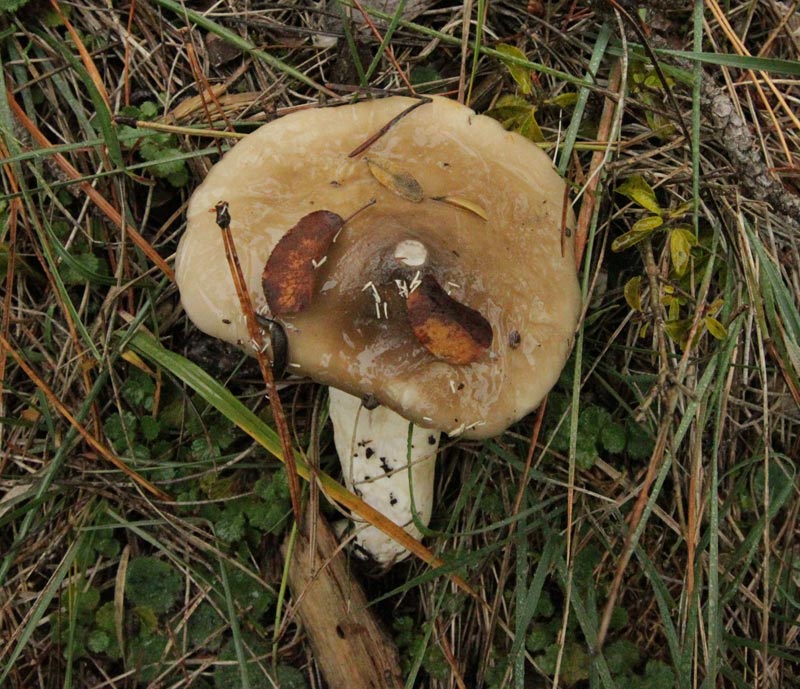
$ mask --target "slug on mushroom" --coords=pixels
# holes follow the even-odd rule
[[[573,222],[562,181],[543,152],[521,136],[504,131],[498,123],[452,101],[436,97],[399,120],[361,154],[349,155],[364,139],[418,101],[410,98],[393,97],[350,105],[300,111],[265,125],[236,145],[212,170],[189,202],[187,229],[176,256],[176,275],[185,311],[198,327],[210,335],[247,347],[247,334],[217,228],[208,210],[223,198],[230,204],[231,228],[252,299],[258,309],[284,326],[291,371],[331,386],[331,417],[346,484],[416,537],[430,518],[435,454],[441,432],[472,438],[493,437],[535,408],[557,379],[570,351],[581,305],[571,240],[563,241]],[[385,566],[401,559],[406,552],[370,526],[356,529],[357,544]],[[302,307],[280,296],[295,290],[304,294]],[[371,411],[361,403],[367,397],[381,407]],[[323,224],[301,232],[312,220]],[[417,514],[412,515],[410,485]]]

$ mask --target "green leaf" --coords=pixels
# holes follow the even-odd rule
[[[146,410],[151,412],[156,388],[154,380],[148,375],[141,370],[131,367],[130,374],[121,387],[121,393],[124,399],[129,402],[132,406],[141,406]]]
[[[276,599],[275,593],[268,587],[257,579],[253,573],[241,570],[237,567],[231,571],[229,577],[231,592],[237,604],[243,609],[248,610],[255,619],[259,618],[274,606]]]
[[[442,75],[434,68],[427,66],[418,66],[411,69],[410,80],[417,93],[430,93],[442,90]]]
[[[527,95],[532,94],[532,84],[530,74],[530,70],[517,64],[505,63],[510,74],[516,83],[521,93]],[[496,46],[496,50],[503,55],[512,57],[521,60],[527,60],[527,57],[523,51],[516,47],[509,44],[501,43]]]
[[[94,653],[102,653],[109,647],[111,639],[106,632],[96,629],[91,632],[87,640],[87,648]]]
[[[202,602],[188,620],[187,626],[189,643],[192,647],[213,650],[218,649],[221,643],[222,636],[219,632],[224,625],[222,618],[210,603]]]
[[[763,466],[759,466],[753,480],[755,494],[763,495],[765,491],[765,475],[768,476],[769,485],[768,498],[771,510],[778,511],[794,491],[796,472],[792,463],[783,463],[774,459],[770,459],[766,473]]]
[[[117,640],[115,610],[113,601],[109,601],[101,606],[95,614],[95,622],[96,630],[104,632],[109,642],[103,650],[106,655],[114,659],[119,659],[121,655]]]
[[[670,219],[677,219],[681,218],[691,212],[694,204],[690,201],[689,202],[685,202],[670,210],[668,214]]]
[[[585,437],[594,442],[598,439],[602,430],[611,420],[610,412],[604,408],[597,405],[592,405],[581,411],[579,419],[579,432],[581,437]]]
[[[96,610],[94,621],[97,628],[113,634],[116,628],[115,614],[115,610],[113,601],[109,601]]]
[[[168,148],[162,148],[154,144],[144,144],[141,148],[142,156],[149,162],[154,164],[149,168],[155,177],[164,178],[168,178],[172,175],[177,175],[186,171],[185,164],[185,159],[181,158],[181,153],[178,149]]]
[[[189,172],[185,165],[181,169],[166,176],[167,182],[173,187],[177,189],[184,187],[188,184],[190,177]]]
[[[727,330],[723,324],[717,319],[711,316],[706,316],[704,320],[705,325],[710,334],[717,340],[724,340],[727,336]]]
[[[638,648],[635,644],[628,640],[624,639],[620,639],[608,645],[608,647],[603,651],[610,671],[614,675],[619,675],[626,674],[632,671],[639,661],[640,656]]]
[[[276,534],[280,533],[287,523],[286,518],[290,511],[290,500],[285,471],[281,470],[276,472],[270,477],[259,479],[254,486],[255,493],[260,499],[247,506],[246,511],[248,519],[253,526],[262,531]]]
[[[134,558],[129,563],[127,572],[125,594],[129,601],[135,605],[148,607],[157,613],[166,613],[176,601],[182,588],[182,579],[178,572],[169,564],[153,557],[143,556]]]
[[[277,534],[281,532],[283,526],[287,524],[286,517],[290,514],[290,509],[282,510],[279,506],[273,505],[269,505],[256,498],[246,498],[244,502],[244,512],[250,525],[262,532]]]
[[[154,101],[145,101],[138,107],[139,115],[142,120],[152,120],[158,116],[159,112],[159,107]]]
[[[631,420],[626,423],[626,453],[632,460],[643,460],[647,459],[651,456],[654,446],[654,439],[644,426]]]
[[[28,0],[0,0],[0,13],[12,13],[20,9],[30,1]]]
[[[108,284],[108,270],[105,261],[89,252],[74,254],[65,251],[62,255],[63,260],[60,266],[61,275],[65,285],[69,285],[104,284]]]
[[[621,252],[641,242],[652,234],[652,230],[641,231],[631,230],[618,237],[613,240],[611,247],[613,252]]]
[[[276,668],[275,679],[276,685],[282,689],[307,689],[308,685],[303,674],[297,669],[289,665],[281,664]]]
[[[151,416],[143,416],[140,420],[140,425],[142,433],[147,441],[154,441],[158,436],[160,432],[160,425],[157,419],[156,419]]]
[[[678,276],[683,276],[687,270],[689,265],[691,253],[691,248],[697,244],[697,240],[693,232],[686,227],[681,226],[671,230],[670,235],[670,250],[673,267]]]
[[[578,94],[575,92],[566,92],[545,100],[545,104],[562,108],[572,107],[578,102]]]
[[[520,96],[512,94],[507,94],[500,97],[497,101],[494,108],[486,112],[486,114],[496,119],[501,120],[517,117],[524,114],[532,107],[530,102]]]
[[[540,658],[542,668],[549,676],[554,676],[558,658],[561,654],[560,678],[564,685],[569,687],[589,678],[589,669],[591,665],[591,659],[582,645],[574,641],[567,641],[564,646],[563,653],[559,644],[555,643],[548,647],[544,657]]]
[[[231,543],[240,540],[244,537],[245,523],[245,516],[242,511],[231,504],[223,511],[222,515],[215,524],[214,530],[217,537],[227,543]]]
[[[687,345],[688,334],[691,328],[692,323],[692,319],[677,319],[665,322],[664,329],[669,337],[683,348]]]
[[[77,592],[74,603],[76,610],[75,614],[79,623],[88,624],[94,617],[94,612],[99,603],[100,595],[99,590],[94,587],[90,587],[84,591]]]
[[[657,73],[655,71],[648,74],[643,81],[643,86],[655,91],[664,91],[664,85]],[[667,77],[667,82],[669,86],[674,86],[674,80]]]
[[[624,428],[620,425],[616,423],[611,423],[604,426],[600,434],[600,442],[607,452],[614,454],[619,454],[624,450],[626,441],[626,436]]]
[[[526,115],[515,129],[521,135],[535,143],[543,142],[545,140],[540,128],[536,120],[535,113],[535,108],[531,106]]]
[[[536,617],[551,618],[555,612],[555,607],[550,596],[546,591],[542,591],[536,606],[535,613]]]
[[[136,430],[137,426],[137,419],[135,413],[125,410],[122,414],[118,413],[113,413],[108,417],[103,426],[104,431],[114,447],[118,451],[127,445],[128,439],[132,437]]]
[[[649,689],[673,689],[675,685],[675,674],[671,668],[661,661],[657,660],[649,660],[646,665],[643,685]]]
[[[656,215],[649,215],[641,218],[634,223],[630,231],[639,232],[650,232],[662,226],[663,224],[663,217]]]
[[[534,624],[526,640],[526,648],[532,652],[537,652],[543,650],[552,643],[554,638],[552,632],[547,624],[538,623]]]
[[[575,459],[577,467],[582,470],[587,470],[591,469],[599,458],[596,443],[594,439],[587,435],[579,435],[577,442]]]
[[[612,630],[621,630],[629,625],[629,615],[627,609],[621,606],[616,606],[613,608],[609,628]]]
[[[635,276],[627,281],[623,291],[625,300],[632,310],[641,312],[642,310],[640,287],[642,280],[642,276]]]
[[[656,198],[655,192],[646,180],[640,175],[632,175],[621,185],[615,191],[627,197],[642,207],[657,215],[662,215],[662,210]]]
[[[153,680],[162,670],[159,662],[165,654],[166,649],[170,639],[166,636],[154,634],[134,637],[130,642],[128,650],[128,665],[136,668],[136,680],[141,684],[146,684]]]

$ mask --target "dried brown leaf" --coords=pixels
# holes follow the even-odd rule
[[[365,157],[370,173],[380,184],[399,196],[416,203],[421,202],[424,198],[424,193],[420,184],[408,171],[393,161],[385,158],[371,157]]]
[[[266,263],[262,276],[262,285],[268,305],[273,316],[280,316],[300,312],[309,305],[314,293],[317,269],[323,263],[332,242],[343,226],[344,220],[337,214],[329,211],[319,210],[302,217],[277,243]]]
[[[488,214],[484,208],[479,204],[468,199],[456,196],[438,196],[431,199],[471,212],[485,221],[488,221]]]
[[[408,316],[413,332],[421,344],[437,358],[452,364],[463,365],[471,363],[479,358],[491,345],[493,334],[491,325],[479,312],[451,298],[432,275],[426,275],[418,288],[409,295],[406,301]]]

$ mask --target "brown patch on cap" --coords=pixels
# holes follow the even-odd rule
[[[344,220],[337,214],[329,211],[321,210],[303,216],[278,242],[267,260],[262,276],[262,285],[272,316],[278,316],[297,313],[309,306],[314,293],[317,269],[324,259],[330,246],[336,235],[343,228]]]
[[[406,301],[408,316],[413,332],[421,344],[434,356],[450,364],[463,365],[471,363],[478,359],[491,345],[493,333],[490,323],[477,311],[451,298],[431,274],[422,277],[421,285],[409,295]]]

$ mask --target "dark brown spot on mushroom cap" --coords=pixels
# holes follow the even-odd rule
[[[409,320],[414,334],[422,345],[437,358],[455,365],[466,365],[476,360],[490,347],[493,337],[491,324],[477,311],[450,297],[431,274],[426,274],[418,288],[407,297],[406,303]]]
[[[521,342],[521,337],[520,333],[516,330],[512,330],[508,336],[508,344],[510,348],[514,349],[518,348]]]

